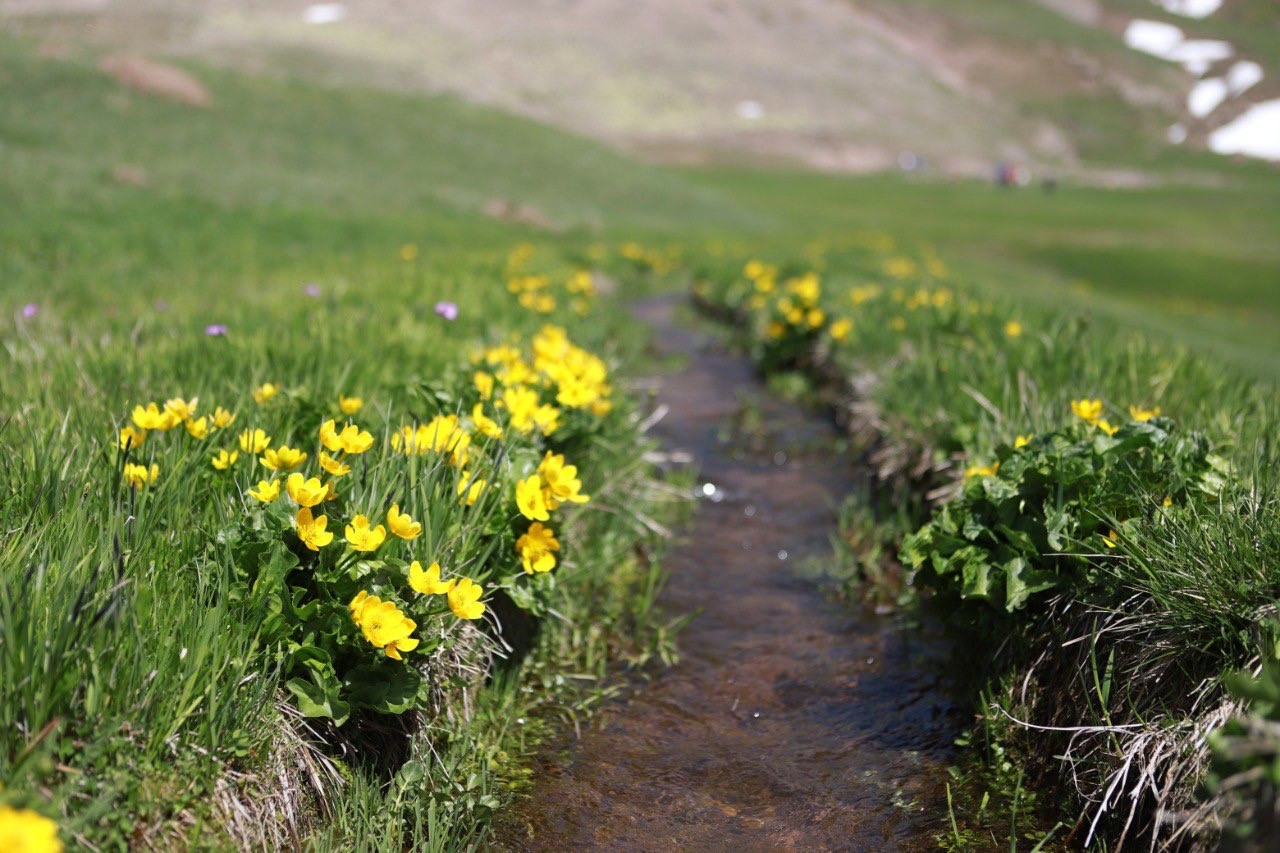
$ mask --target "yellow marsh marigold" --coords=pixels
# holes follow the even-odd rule
[[[1020,337],[1023,333],[1023,326],[1018,320],[1010,320],[1005,324],[1004,329],[1007,336],[1011,338],[1015,338]]]
[[[346,540],[354,550],[362,552],[374,552],[386,539],[386,528],[380,524],[370,529],[370,521],[364,514],[358,514],[352,520],[350,524],[346,525],[344,533]]]
[[[503,434],[500,425],[494,420],[485,415],[483,403],[476,403],[472,410],[471,417],[473,425],[478,433],[490,438],[501,438]]]
[[[193,418],[185,421],[185,427],[189,435],[196,439],[201,440],[207,438],[209,430],[207,416],[203,416],[197,419]]]
[[[267,382],[259,386],[252,391],[252,395],[255,401],[260,404],[265,404],[278,394],[280,387],[273,383]]]
[[[340,477],[350,472],[351,466],[341,461],[330,456],[327,452],[321,451],[318,457],[318,461],[322,469],[334,477]]]
[[[362,398],[358,397],[348,397],[343,395],[339,395],[338,400],[340,410],[346,415],[353,415],[359,412],[363,408],[364,402]]]
[[[548,510],[555,511],[563,502],[586,503],[590,496],[581,493],[581,482],[577,475],[579,470],[573,465],[566,465],[564,455],[547,452],[537,469],[537,473],[542,479],[543,496]]]
[[[1028,445],[1034,437],[1033,434],[1026,434],[1024,435],[1019,435],[1015,438],[1014,445],[1014,449],[1020,449]]]
[[[1097,422],[1101,418],[1103,411],[1103,404],[1101,400],[1097,399],[1081,399],[1077,400],[1073,399],[1070,403],[1072,412],[1078,417],[1091,425]]]
[[[226,428],[232,425],[235,421],[237,416],[233,413],[220,406],[216,407],[212,417],[212,426],[218,429]]]
[[[58,836],[58,829],[55,822],[32,810],[11,808],[7,806],[0,806],[0,851],[7,853],[59,853],[63,848]]]
[[[1110,436],[1115,434],[1119,429],[1119,427],[1111,425],[1106,419],[1100,419],[1093,424],[1105,433]]]
[[[533,413],[534,422],[540,432],[545,436],[550,436],[558,429],[560,414],[559,409],[548,404],[537,406]]]
[[[187,400],[178,397],[167,400],[164,405],[165,411],[171,414],[180,421],[185,421],[194,416],[198,403],[198,397]]]
[[[411,563],[409,571],[409,582],[412,589],[417,592],[424,595],[446,595],[454,588],[455,580],[442,581],[441,576],[441,568],[438,562],[433,562],[429,568],[424,571],[420,563],[416,560]]]
[[[418,646],[419,640],[410,637],[417,625],[402,613],[394,602],[384,601],[375,596],[371,596],[365,591],[360,591],[349,604],[352,620],[372,646],[382,650],[386,656],[395,660],[402,660],[401,653],[411,651]]]
[[[447,594],[449,607],[457,618],[467,620],[478,619],[485,611],[485,604],[479,600],[483,592],[482,586],[467,578],[458,580],[453,587]]]
[[[211,460],[212,467],[218,470],[222,471],[226,470],[238,460],[240,452],[236,451],[229,452],[224,449],[218,452]]]
[[[141,488],[156,481],[159,473],[158,464],[152,464],[149,468],[144,465],[130,463],[125,465],[124,472],[124,479],[135,488]]]
[[[288,471],[301,465],[308,457],[307,453],[299,449],[293,449],[282,444],[278,449],[267,448],[259,461],[267,468],[273,471]]]
[[[394,504],[387,512],[387,526],[391,533],[402,539],[411,540],[418,538],[422,533],[422,524],[415,521],[408,515],[400,512],[398,504]]]
[[[486,479],[476,479],[472,481],[467,473],[464,471],[459,480],[457,488],[457,493],[460,498],[460,502],[464,503],[468,506],[474,506],[487,484]]]
[[[505,388],[501,399],[502,405],[507,409],[510,426],[522,433],[529,433],[534,427],[534,414],[539,405],[538,392],[526,387]]]
[[[983,477],[993,477],[997,475],[999,468],[999,461],[988,466],[973,465],[966,469],[965,474],[966,478]]]
[[[278,499],[281,493],[281,480],[277,478],[269,482],[265,480],[260,480],[256,489],[252,489],[248,490],[248,494],[263,503],[269,503]]]
[[[270,445],[271,439],[262,429],[246,429],[239,436],[239,445],[242,451],[253,454],[261,453]]]
[[[810,328],[817,329],[821,327],[825,322],[825,314],[820,308],[810,308],[805,315],[805,319]]]
[[[828,331],[833,340],[840,342],[845,341],[849,336],[852,330],[852,322],[846,318],[841,318],[830,325]]]
[[[354,455],[365,452],[373,445],[374,439],[370,432],[360,430],[358,426],[351,424],[346,425],[340,432],[336,430],[335,422],[331,419],[322,424],[320,431],[320,438],[323,445],[331,452],[336,452],[340,451]]]
[[[152,430],[167,431],[181,423],[181,418],[168,411],[161,411],[155,402],[148,404],[145,408],[139,405],[134,408],[131,417],[134,425],[143,430]]]
[[[296,472],[288,476],[286,483],[286,489],[291,499],[301,507],[313,507],[325,500],[328,490],[318,477],[308,479],[301,473]]]
[[[296,532],[303,544],[311,550],[316,551],[332,542],[335,533],[327,531],[328,518],[324,515],[314,517],[310,508],[305,506],[300,508],[296,516]]]
[[[549,520],[549,509],[545,499],[541,477],[534,474],[524,480],[518,482],[516,486],[516,499],[518,508],[522,515],[530,520],[541,521]]]
[[[554,553],[560,549],[560,545],[554,534],[554,530],[536,522],[531,525],[526,533],[517,540],[516,549],[520,557],[524,571],[528,574],[547,572],[553,569],[557,563]]]
[[[1129,406],[1129,412],[1132,420],[1139,422],[1146,422],[1155,417],[1159,417],[1162,411],[1158,406],[1151,409],[1147,409],[1136,406]]]
[[[484,371],[478,371],[472,377],[473,383],[479,395],[481,400],[489,400],[493,394],[495,379],[493,375]]]
[[[146,430],[139,429],[131,425],[127,425],[120,430],[119,437],[119,446],[121,450],[126,451],[132,450],[142,446],[146,439],[147,434]]]

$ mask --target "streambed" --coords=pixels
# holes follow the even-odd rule
[[[656,379],[658,402],[669,409],[654,431],[668,449],[691,452],[700,467],[705,496],[692,528],[666,557],[672,575],[661,602],[669,614],[701,611],[680,636],[680,663],[604,711],[602,721],[536,767],[538,781],[501,842],[507,849],[936,849],[935,836],[947,829],[946,769],[955,758],[952,743],[965,724],[942,683],[948,649],[928,632],[904,628],[890,615],[841,607],[793,569],[797,563],[830,559],[836,505],[853,488],[857,471],[831,448],[837,433],[828,420],[764,393],[745,358],[726,354],[698,333],[673,322],[674,299],[641,302],[636,316],[655,328],[655,344],[664,355],[688,355],[688,368]],[[764,448],[725,441],[724,427],[742,408],[745,395],[770,440]]]

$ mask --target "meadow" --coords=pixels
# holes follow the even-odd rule
[[[764,371],[834,394],[882,483],[875,512],[852,505],[846,536],[862,567],[847,589],[883,597],[881,555],[901,548],[911,578],[996,657],[975,679],[974,701],[1037,725],[1095,727],[1084,743],[1018,726],[993,710],[974,742],[1007,753],[1051,790],[1064,771],[1037,761],[1074,748],[1085,800],[1107,797],[1101,839],[1127,829],[1109,786],[1121,766],[1157,787],[1156,803],[1195,807],[1211,754],[1200,743],[1213,730],[1241,831],[1249,829],[1249,796],[1263,791],[1277,668],[1268,641],[1275,598],[1275,367],[1280,350],[1274,170],[1196,159],[1218,186],[1178,184],[1179,157],[1153,189],[1002,193],[979,183],[650,166],[558,130],[457,101],[192,68],[214,95],[198,109],[128,91],[95,70],[91,56],[49,57],[0,39],[0,87],[11,93],[0,116],[0,283],[5,369],[0,376],[0,518],[0,807],[9,826],[55,827],[69,848],[295,846],[317,849],[455,848],[484,843],[493,812],[528,787],[528,757],[549,734],[580,720],[620,685],[619,668],[640,672],[676,653],[665,616],[655,611],[662,531],[683,505],[646,457],[642,401],[627,381],[651,366],[625,300],[658,289],[695,288],[700,302],[748,322],[746,343]],[[504,199],[537,209],[532,223],[491,213]],[[1073,492],[1047,499],[1044,483],[1070,469]],[[1138,798],[1135,828],[1157,820],[1152,800]],[[792,285],[800,320],[777,303]],[[1079,638],[1065,658],[1037,656]]]

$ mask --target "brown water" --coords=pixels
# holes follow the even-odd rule
[[[640,304],[636,314],[655,328],[656,345],[663,353],[690,355],[688,369],[658,379],[658,398],[670,411],[655,430],[668,449],[689,451],[698,460],[702,482],[713,484],[686,539],[666,557],[672,575],[662,602],[670,614],[701,611],[680,636],[681,661],[624,701],[604,710],[603,722],[539,767],[539,784],[518,812],[527,834],[502,841],[511,849],[759,850],[768,849],[824,850],[932,849],[948,822],[943,784],[961,722],[938,677],[946,654],[940,643],[887,617],[838,606],[794,572],[796,562],[830,559],[835,506],[853,487],[855,470],[834,453],[812,450],[831,443],[835,433],[827,421],[764,394],[744,359],[725,354],[672,321],[670,299]],[[751,453],[722,439],[724,425],[740,410],[744,393],[756,400],[771,446]]]

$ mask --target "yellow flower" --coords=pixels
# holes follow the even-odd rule
[[[344,463],[330,456],[327,452],[321,451],[318,457],[320,467],[328,473],[335,477],[339,477],[349,473],[351,469],[350,465]]]
[[[781,338],[785,333],[785,327],[781,322],[773,321],[768,324],[766,331],[766,337],[771,340],[776,340]]]
[[[547,452],[538,467],[537,473],[543,480],[543,496],[548,510],[555,511],[563,502],[586,503],[590,496],[580,493],[582,482],[578,479],[576,466],[566,465],[564,455]]]
[[[424,595],[439,595],[448,594],[455,585],[455,580],[441,581],[441,568],[438,562],[433,562],[429,568],[424,571],[419,562],[415,560],[411,564],[409,572],[409,582],[412,589],[417,592]]]
[[[331,480],[328,480],[325,485],[326,493],[325,491],[324,501],[332,501],[337,499],[338,495],[335,481]]]
[[[411,540],[419,537],[423,531],[421,523],[414,521],[409,515],[400,513],[398,504],[394,504],[387,513],[387,526],[393,535],[406,540]]]
[[[302,506],[296,516],[296,528],[297,534],[304,545],[311,550],[316,551],[330,543],[334,537],[334,533],[326,530],[328,521],[326,516],[313,517],[311,509],[307,506]]]
[[[1113,549],[1116,548],[1118,537],[1114,530],[1109,530],[1107,534],[1102,536],[1103,541],[1106,547]]]
[[[220,429],[228,427],[233,424],[237,416],[220,406],[217,406],[214,411],[212,424],[215,428]]]
[[[825,314],[820,308],[811,308],[805,315],[806,320],[810,328],[816,329],[821,327],[825,321]]]
[[[1034,437],[1033,433],[1024,435],[1018,435],[1015,440],[1014,445],[1014,449],[1019,449],[1028,445]]]
[[[345,528],[345,538],[354,551],[369,552],[375,551],[384,542],[386,535],[386,528],[381,524],[371,529],[369,520],[363,513],[355,516]]]
[[[198,398],[193,398],[188,401],[178,397],[166,401],[165,406],[165,411],[173,415],[179,421],[185,421],[193,417],[198,404]]]
[[[492,396],[494,388],[495,380],[493,375],[484,371],[477,371],[473,376],[473,382],[480,396],[481,400],[489,400]]]
[[[528,574],[547,572],[554,568],[556,564],[554,553],[560,549],[560,545],[556,538],[552,529],[536,522],[531,525],[526,533],[516,541],[516,550],[520,555],[524,571]]]
[[[237,461],[239,455],[239,451],[233,451],[229,453],[224,449],[218,452],[211,460],[212,466],[218,470],[226,470]]]
[[[846,318],[841,318],[831,324],[828,331],[833,340],[841,342],[848,338],[852,330],[852,322]]]
[[[419,252],[418,247],[414,244],[408,243],[401,246],[399,252],[401,259],[407,262],[411,262],[417,259]]]
[[[482,479],[477,479],[473,481],[469,481],[469,476],[464,472],[461,476],[457,488],[457,492],[462,502],[469,506],[474,506],[479,496],[483,491],[487,484],[486,480]]]
[[[145,430],[152,430],[167,431],[180,423],[181,419],[169,411],[161,411],[155,402],[148,404],[145,408],[139,405],[135,407],[132,413],[132,422],[139,428]]]
[[[120,430],[119,437],[119,446],[121,450],[126,451],[132,450],[142,446],[146,439],[147,434],[146,430],[136,428],[130,425],[127,425]]]
[[[1090,424],[1094,424],[1101,418],[1103,411],[1103,405],[1101,400],[1095,399],[1082,399],[1076,400],[1072,399],[1070,404],[1072,411],[1076,416]]]
[[[246,429],[239,435],[239,446],[243,452],[255,454],[260,453],[270,446],[271,438],[261,429]]]
[[[531,520],[544,521],[549,520],[549,510],[545,500],[540,476],[535,474],[517,483],[516,490],[517,505],[522,515]]]
[[[906,327],[906,322],[904,318],[900,316],[894,316],[891,321],[891,327],[897,331],[903,331]]]
[[[205,439],[208,434],[208,420],[205,415],[197,419],[190,419],[185,422],[185,426],[188,433],[194,438],[201,440]]]
[[[560,410],[548,403],[535,408],[533,415],[534,422],[541,433],[545,436],[551,436],[559,427]]]
[[[1113,435],[1118,431],[1119,427],[1111,425],[1107,420],[1099,419],[1094,425],[1096,426],[1108,435]]]
[[[472,414],[472,421],[477,431],[481,434],[491,438],[501,438],[503,433],[501,428],[498,423],[484,414],[483,408],[483,403],[478,403],[473,407]]]
[[[457,581],[453,588],[447,593],[449,607],[458,619],[472,620],[479,618],[485,611],[485,604],[479,600],[483,592],[482,587],[469,579],[464,578]]]
[[[248,494],[263,503],[269,503],[278,499],[281,493],[281,482],[278,477],[269,482],[265,480],[260,480],[256,490],[250,489]]]
[[[1158,406],[1151,409],[1147,409],[1140,407],[1130,405],[1129,412],[1132,420],[1139,422],[1146,422],[1155,417],[1159,417],[1162,411]]]
[[[159,471],[158,465],[152,464],[149,469],[146,465],[127,463],[124,468],[124,476],[126,480],[132,486],[139,489],[155,482],[158,477]]]
[[[419,640],[409,637],[418,626],[400,611],[394,602],[384,601],[362,590],[349,604],[352,619],[364,636],[373,646],[382,650],[386,656],[395,660],[402,660],[401,653],[411,651],[419,645]]]
[[[966,478],[983,477],[992,477],[997,475],[999,468],[999,461],[988,466],[973,465],[966,469],[965,474]]]
[[[1173,505],[1173,500],[1171,496],[1167,496],[1163,499],[1162,506],[1165,507],[1169,507]]]
[[[59,853],[63,848],[58,836],[58,828],[55,822],[32,810],[0,806],[0,849],[6,853]]]
[[[340,410],[347,415],[353,415],[359,412],[362,408],[364,404],[363,399],[359,397],[347,397],[340,394],[338,399]]]
[[[1007,336],[1011,338],[1015,338],[1020,337],[1023,333],[1023,326],[1018,320],[1010,320],[1005,324],[1004,329]]]
[[[251,394],[257,403],[261,404],[265,404],[275,396],[279,391],[279,386],[273,383],[267,382],[254,389]]]
[[[300,449],[292,449],[282,444],[278,449],[267,448],[264,454],[259,460],[264,466],[273,471],[288,471],[301,465],[309,455]]]
[[[318,478],[305,478],[303,474],[295,472],[289,476],[286,482],[286,489],[291,499],[301,507],[314,507],[324,500],[328,491]]]
[[[539,404],[537,391],[524,387],[506,388],[502,396],[502,403],[507,410],[511,426],[521,433],[528,433],[534,428],[534,414]]]
[[[367,451],[372,445],[374,440],[372,434],[367,431],[361,431],[358,426],[351,424],[346,425],[340,433],[336,429],[335,422],[331,419],[324,422],[320,429],[320,438],[323,445],[331,452],[341,451],[354,455]]]

